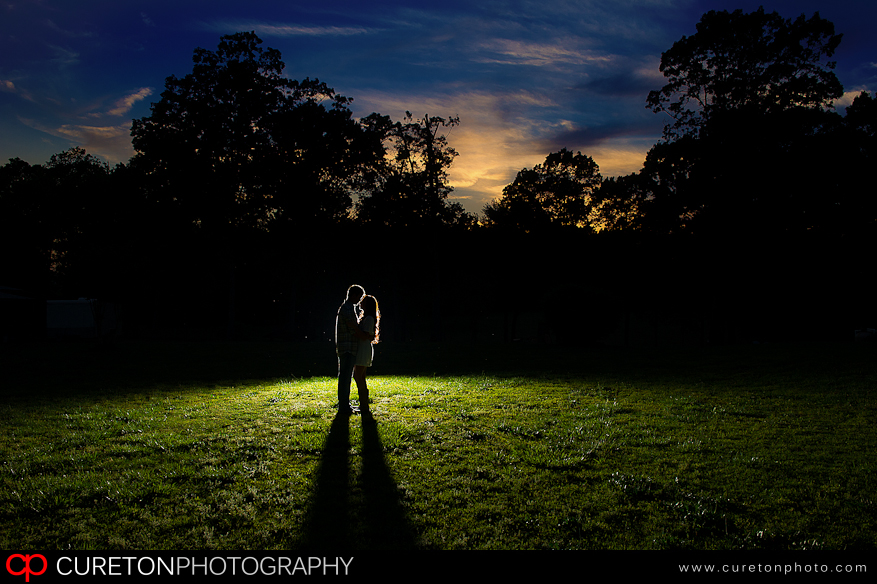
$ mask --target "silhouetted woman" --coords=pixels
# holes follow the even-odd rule
[[[358,323],[361,330],[365,333],[373,336],[372,341],[359,340],[353,375],[357,387],[361,413],[369,411],[369,398],[366,380],[367,369],[372,365],[373,355],[373,346],[379,342],[380,322],[381,317],[378,303],[375,297],[368,295],[362,299],[359,305],[362,312]]]

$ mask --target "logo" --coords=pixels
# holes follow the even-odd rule
[[[44,574],[47,568],[47,560],[43,555],[39,554],[28,555],[18,554],[13,554],[7,559],[6,564],[7,571],[14,576],[19,576],[23,574],[26,576],[26,582],[29,582],[30,575],[38,576]],[[34,558],[39,558],[42,563],[42,570],[34,572],[31,567],[31,560]],[[12,565],[15,558],[21,558],[25,566],[19,571],[13,571]]]

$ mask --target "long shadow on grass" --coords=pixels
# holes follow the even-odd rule
[[[403,550],[416,548],[415,537],[399,499],[397,486],[386,464],[376,422],[369,414],[362,417],[362,446],[357,456],[361,456],[361,466],[351,459],[349,425],[352,421],[346,416],[335,416],[324,445],[322,457],[317,473],[314,492],[298,547],[307,550]],[[358,476],[351,476],[357,467],[359,471]]]

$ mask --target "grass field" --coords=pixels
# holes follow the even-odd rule
[[[105,347],[79,343],[4,347],[0,428],[0,545],[5,549],[337,549],[586,549],[875,550],[877,543],[877,348],[873,345],[758,345],[670,351],[612,348],[570,348],[519,345],[445,346],[379,345],[370,381],[373,417],[335,418],[334,350],[330,344],[121,344]]]

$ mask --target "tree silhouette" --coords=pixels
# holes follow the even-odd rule
[[[0,171],[0,211],[5,252],[10,256],[5,264],[8,276],[46,292],[51,278],[58,284],[74,272],[81,272],[85,265],[92,265],[111,250],[114,242],[107,239],[122,206],[112,190],[111,179],[112,172],[108,165],[78,146],[52,156],[45,165],[31,165],[19,159],[10,160]]]
[[[459,124],[459,117],[445,118],[425,115],[423,119],[417,120],[407,111],[403,122],[393,123],[387,118],[372,118],[372,125],[383,133],[386,147],[386,164],[383,171],[375,175],[375,184],[372,191],[364,193],[357,204],[356,213],[358,220],[367,225],[427,229],[451,226],[465,229],[474,224],[474,218],[457,202],[447,200],[453,189],[448,183],[447,171],[458,154],[448,143],[447,134],[439,134],[442,128],[452,128]]]
[[[560,227],[593,228],[595,201],[594,196],[602,181],[598,166],[589,156],[563,149],[558,152],[549,154],[543,164],[519,172],[514,182],[503,190],[503,196],[483,207],[484,222],[487,226],[527,231],[534,231]]]
[[[45,198],[49,183],[44,167],[38,165],[34,166],[16,157],[0,168],[0,258],[4,267],[4,279],[20,287],[44,288],[49,270],[51,251],[55,238],[53,225],[49,215],[44,215],[44,211],[48,211]]]
[[[276,219],[296,222],[299,226],[343,220],[353,203],[346,182],[357,173],[359,164],[377,156],[377,140],[368,141],[362,128],[352,119],[348,100],[318,80],[293,81],[283,76],[284,64],[277,49],[261,49],[261,40],[252,32],[223,36],[216,52],[199,48],[195,51],[193,72],[182,78],[168,77],[160,102],[153,104],[150,116],[134,121],[132,133],[138,166],[150,175],[155,185],[155,196],[169,200],[191,221],[206,228],[244,227],[264,229]]]
[[[838,191],[826,150],[837,146],[832,136],[840,118],[831,111],[833,100],[843,95],[843,89],[826,58],[832,56],[841,39],[830,22],[817,15],[788,20],[760,9],[753,13],[712,11],[702,16],[695,35],[684,37],[662,55],[661,70],[669,82],[661,89],[650,93],[646,104],[655,111],[669,114],[675,121],[665,127],[664,140],[650,151],[636,182],[637,194],[626,199],[638,201],[637,211],[648,216],[639,223],[654,231],[725,234],[745,232],[772,237],[821,229],[834,213]]]
[[[639,174],[631,174],[626,176],[605,178],[593,197],[596,203],[596,208],[593,214],[594,223],[601,231],[618,232],[637,232],[646,230],[647,226],[644,222],[646,217],[645,210],[649,203],[647,191],[641,187],[642,182]]]
[[[335,95],[322,84],[306,80],[296,87],[301,96],[293,107],[288,108],[273,118],[272,137],[278,157],[275,162],[262,169],[261,178],[263,182],[274,181],[271,197],[272,230],[281,226],[297,230],[313,228],[315,222],[319,225],[337,224],[347,220],[353,205],[352,194],[368,188],[375,169],[381,165],[383,154],[382,136],[377,128],[355,121],[347,105],[350,100]],[[331,107],[325,108],[323,99],[331,98]]]
[[[168,77],[160,101],[151,105],[151,115],[133,122],[132,135],[138,163],[157,183],[156,197],[174,201],[184,215],[192,221],[210,228],[231,224],[258,224],[265,220],[268,211],[267,196],[258,179],[258,169],[272,149],[268,119],[283,108],[290,82],[282,77],[283,65],[278,52],[272,49],[264,51],[258,46],[261,42],[252,32],[222,37],[216,53],[199,48],[195,50],[193,72],[182,78]]]
[[[795,108],[821,109],[843,94],[843,88],[832,70],[836,64],[822,59],[834,55],[842,35],[835,34],[833,24],[816,14],[810,19],[801,16],[794,21],[784,19],[777,13],[765,14],[763,7],[752,13],[711,11],[703,16],[697,26],[697,34],[683,38],[662,54],[660,70],[669,81],[662,89],[650,92],[646,105],[654,111],[668,113],[675,122],[665,127],[665,139],[671,139],[684,135],[697,135],[710,120],[720,113],[742,109],[754,114],[768,114]]]
[[[660,233],[689,233],[696,230],[696,222],[699,216],[717,195],[714,191],[704,190],[702,178],[698,171],[704,152],[696,138],[686,136],[675,141],[656,144],[648,153],[636,181],[636,197],[641,204],[636,208],[642,215],[639,222],[647,232]]]
[[[875,142],[877,142],[877,100],[868,92],[862,92],[853,101],[846,111],[846,122],[851,128],[860,133],[864,143],[858,146],[863,150],[873,154],[875,151]]]
[[[825,152],[829,159],[833,172],[837,195],[834,216],[839,212],[837,232],[844,234],[873,234],[877,228],[877,197],[874,193],[873,184],[873,170],[877,161],[877,100],[868,92],[863,92],[847,107],[845,117],[833,136],[833,141]]]

